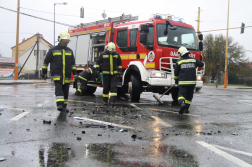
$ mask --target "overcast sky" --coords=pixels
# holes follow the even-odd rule
[[[91,1],[77,0],[20,0],[20,12],[41,18],[53,21],[54,19],[54,3],[60,3],[67,2],[67,5],[56,4],[55,8],[56,22],[59,22],[71,25],[75,25],[104,19],[100,15],[105,11],[108,17],[116,17],[124,14],[131,14],[135,16],[139,16],[139,20],[145,20],[150,18],[151,14],[158,13],[170,14],[184,18],[185,22],[192,25],[197,31],[197,22],[195,21],[198,17],[198,6],[201,10],[200,15],[200,30],[203,31],[221,29],[225,29],[227,26],[227,22],[228,0],[163,0],[147,1],[129,0],[125,1],[113,0],[95,0]],[[10,48],[16,45],[16,31],[17,13],[3,9],[2,7],[17,11],[17,0],[0,0],[0,52],[3,57],[11,57],[12,52]],[[20,14],[19,35],[19,42],[21,42],[23,38],[28,38],[37,33],[42,34],[47,41],[53,44],[54,27],[53,22],[46,21]],[[252,26],[252,12],[251,8],[252,4],[252,0],[230,0],[229,15],[229,27],[240,27],[242,22],[244,22],[246,26]],[[229,30],[229,37],[232,37],[236,43],[237,42],[244,47],[246,55],[252,62],[252,28],[246,28],[244,34],[240,34],[240,29],[233,29]],[[70,27],[57,24],[56,23],[55,34],[56,38],[61,31],[66,30]],[[203,33],[204,36],[210,33],[215,35],[222,34],[226,37],[226,30],[218,31]],[[80,9],[83,5],[85,11],[84,18],[80,18]]]

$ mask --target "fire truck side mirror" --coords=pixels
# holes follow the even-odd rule
[[[199,43],[199,50],[202,51],[203,51],[203,42],[201,40]]]
[[[148,25],[141,25],[140,29],[141,33],[142,31],[148,33],[149,32]]]
[[[145,44],[147,43],[147,33],[143,32],[140,34],[140,43]]]
[[[203,34],[199,34],[198,36],[199,40],[203,40]]]

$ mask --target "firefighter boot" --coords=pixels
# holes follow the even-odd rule
[[[190,105],[188,104],[187,103],[184,111],[184,113],[189,113],[189,109]]]
[[[67,105],[65,103],[63,106],[63,111],[66,111],[64,112],[69,113],[69,109],[67,109]]]
[[[63,111],[63,107],[64,108],[62,104],[58,104],[57,107],[58,112],[59,111]]]
[[[106,106],[109,104],[107,102],[103,102],[103,105]]]
[[[186,108],[186,105],[183,100],[180,104],[180,107],[179,114],[183,114],[184,113]]]
[[[76,90],[75,95],[80,96],[83,94],[78,90],[80,89]]]

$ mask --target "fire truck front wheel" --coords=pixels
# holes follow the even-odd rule
[[[140,99],[141,87],[139,76],[136,74],[132,74],[131,77],[130,82],[128,84],[128,93],[130,94],[130,98],[132,102],[133,101],[139,102]]]

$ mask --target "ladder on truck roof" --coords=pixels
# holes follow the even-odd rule
[[[126,22],[131,21],[138,20],[138,16],[132,16],[131,14],[129,15],[125,15],[123,14],[122,16],[111,18],[110,17],[107,19],[97,21],[88,23],[82,23],[78,25],[77,24],[77,28],[82,28],[84,27],[97,25],[106,23],[115,22]]]

